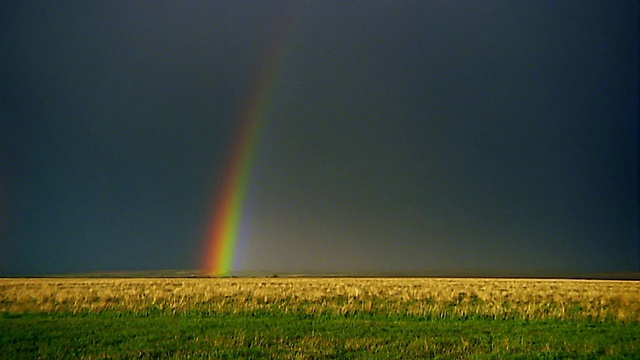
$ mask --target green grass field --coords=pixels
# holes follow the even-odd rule
[[[602,282],[472,279],[130,279],[0,279],[0,353],[3,359],[24,358],[281,358],[285,359],[342,358],[368,359],[411,358],[491,359],[495,358],[550,359],[640,358],[639,282]]]
[[[107,312],[98,314],[51,314],[3,315],[0,319],[0,345],[4,358],[263,358],[488,358],[574,359],[579,358],[638,358],[640,354],[640,337],[638,325],[611,322],[593,323],[582,321],[525,321],[513,319],[489,319],[423,318],[408,316],[326,316],[310,317],[303,314],[235,314],[213,315],[198,312],[178,315],[162,312],[153,312],[145,314]]]

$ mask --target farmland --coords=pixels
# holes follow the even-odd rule
[[[43,278],[39,279],[0,279],[0,349],[13,357],[148,358],[235,358],[390,358],[434,357],[449,358],[550,358],[637,357],[640,352],[640,281],[540,280],[512,279],[360,278],[208,278],[65,279]]]

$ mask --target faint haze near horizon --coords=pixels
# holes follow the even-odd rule
[[[638,3],[633,1],[418,1],[175,2],[169,1],[5,1],[0,6],[0,140],[0,275],[79,273],[124,270],[193,269],[200,266],[206,223],[227,154],[231,134],[244,105],[271,33],[286,12],[295,12],[283,54],[283,59],[251,175],[234,268],[239,273],[419,273],[427,271],[493,273],[592,273],[640,271],[638,192]]]

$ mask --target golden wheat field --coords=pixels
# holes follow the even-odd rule
[[[258,311],[286,313],[301,312],[312,315],[377,313],[417,316],[463,317],[472,316],[484,316],[493,318],[552,319],[572,319],[640,321],[640,281],[505,279],[414,278],[147,278],[109,279],[73,278],[45,278],[17,279],[0,279],[0,312],[13,313],[36,312],[83,312],[160,310],[173,312],[202,311],[214,313],[248,313]]]

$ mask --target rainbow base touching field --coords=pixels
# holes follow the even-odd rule
[[[243,207],[252,165],[255,155],[261,128],[267,115],[284,58],[285,40],[289,28],[293,21],[293,11],[289,11],[285,20],[280,22],[276,34],[268,45],[266,54],[258,70],[258,75],[247,101],[243,107],[235,136],[232,140],[228,160],[209,221],[205,241],[205,251],[202,268],[204,273],[211,276],[221,276],[228,275],[232,269],[235,249],[242,219]]]

